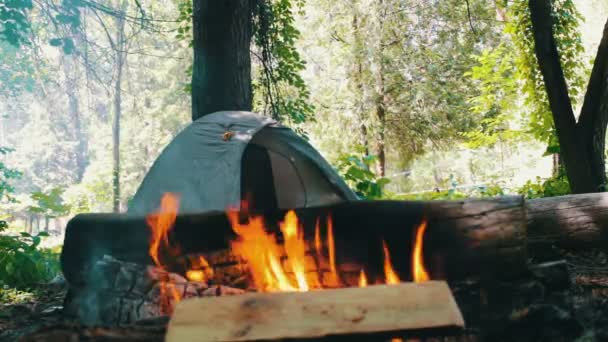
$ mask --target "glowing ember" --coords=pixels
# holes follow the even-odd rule
[[[385,241],[383,241],[384,263],[384,268],[385,278],[386,284],[396,284],[400,283],[400,280],[398,276],[394,270],[391,262],[390,257],[387,246]]]
[[[158,212],[147,216],[146,219],[148,225],[151,230],[151,236],[149,250],[150,255],[157,266],[162,266],[159,256],[162,248],[175,255],[178,252],[175,247],[171,247],[168,240],[168,234],[174,224],[177,215],[179,204],[179,199],[177,195],[170,193],[164,193],[161,199],[160,208]]]
[[[189,281],[200,282],[204,282],[205,280],[205,276],[203,271],[201,270],[189,270],[186,272],[186,276]]]
[[[427,225],[426,220],[423,220],[417,229],[416,234],[414,246],[412,256],[412,268],[413,278],[414,282],[422,282],[430,280],[429,274],[425,268],[423,260],[423,238]]]
[[[362,268],[359,275],[358,287],[365,287],[369,284],[368,283],[367,277],[364,270]]]

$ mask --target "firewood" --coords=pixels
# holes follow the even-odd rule
[[[608,245],[608,193],[585,194],[564,196],[531,200],[527,202],[527,214],[528,238],[531,245],[546,245],[550,244],[569,249],[587,249],[595,247],[604,248]]]
[[[329,336],[351,335],[395,332],[396,337],[403,331],[437,328],[464,328],[464,322],[462,316],[446,283],[437,280],[423,283],[403,283],[395,285],[377,285],[364,288],[349,288],[297,293],[253,293],[236,296],[193,299],[184,300],[178,304],[170,321],[166,338],[167,342],[200,341],[252,341],[294,338],[308,339]]]
[[[410,259],[412,243],[416,228],[424,218],[428,220],[429,227],[425,236],[425,257],[436,276],[449,279],[457,279],[486,272],[498,272],[500,276],[516,274],[525,268],[526,258],[525,213],[524,202],[521,197],[503,197],[488,199],[471,199],[455,201],[359,201],[321,207],[297,209],[297,214],[304,226],[305,235],[312,241],[316,219],[331,215],[333,219],[338,263],[364,263],[371,273],[376,269],[381,273],[383,239],[388,244],[396,270],[404,279],[410,275]],[[151,263],[148,253],[149,230],[143,217],[112,214],[85,214],[76,216],[69,222],[61,258],[62,268],[69,283],[78,286],[86,282],[85,272],[91,272],[90,265],[107,253],[119,259],[139,263]],[[169,239],[180,246],[182,254],[205,253],[229,249],[229,242],[236,237],[224,213],[207,213],[203,214],[179,214]],[[285,209],[263,213],[271,229],[285,214]]]

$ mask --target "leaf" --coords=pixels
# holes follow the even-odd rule
[[[561,150],[559,145],[551,145],[553,146],[548,146],[543,154],[543,156],[547,156],[555,154],[559,154]]]
[[[49,44],[52,46],[53,46],[57,47],[62,45],[62,39],[58,38],[53,38],[49,40]]]
[[[64,38],[63,41],[63,49],[64,53],[68,55],[71,54],[74,50],[74,44],[72,39],[70,38]]]

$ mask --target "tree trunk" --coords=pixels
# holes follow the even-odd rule
[[[378,5],[378,20],[379,30],[377,59],[376,86],[377,90],[375,102],[376,108],[376,115],[378,122],[378,129],[376,146],[377,150],[376,152],[378,159],[378,167],[379,175],[383,177],[385,176],[385,163],[386,159],[385,152],[385,133],[386,111],[386,91],[384,73],[384,52],[383,39],[385,10],[383,1],[381,0]]]
[[[353,74],[351,78],[352,85],[355,96],[355,104],[356,112],[359,122],[359,127],[360,143],[364,150],[366,156],[370,154],[369,150],[368,131],[364,118],[364,104],[365,98],[363,80],[363,66],[361,49],[363,48],[360,30],[360,15],[357,8],[357,3],[352,3],[353,11],[354,11],[352,24],[353,36],[352,50],[354,59]]]
[[[81,115],[79,106],[77,82],[75,59],[69,56],[63,56],[63,64],[64,74],[66,78],[66,93],[68,97],[68,108],[70,120],[73,125],[73,138],[76,143],[75,151],[76,175],[76,182],[79,183],[81,182],[88,163],[87,152],[87,138],[81,123]]]
[[[250,45],[252,33],[252,4],[255,1],[245,0],[218,1],[214,0],[193,0],[193,32],[194,58],[192,78],[192,119],[195,120],[207,114],[223,110],[239,110],[250,111],[252,107],[252,98]]]
[[[115,58],[116,75],[114,87],[114,114],[112,127],[113,145],[113,179],[112,183],[113,191],[113,212],[120,212],[120,131],[121,109],[122,100],[121,97],[121,85],[123,69],[126,57],[125,48],[125,37],[124,33],[125,25],[125,21],[123,16],[116,16],[116,27],[117,27],[114,45],[115,51]],[[127,2],[124,0],[122,7],[123,14]]]
[[[605,25],[602,37],[595,60],[578,124],[580,137],[585,154],[591,157],[589,161],[595,186],[597,190],[606,191],[605,157],[604,159],[605,147],[606,129],[608,122],[608,20]]]
[[[560,147],[561,155],[571,187],[572,193],[586,193],[604,191],[606,182],[604,160],[604,143],[608,118],[608,109],[605,101],[607,89],[608,40],[606,29],[600,45],[588,87],[582,112],[578,125],[575,118],[568,92],[567,86],[553,33],[553,22],[551,0],[530,0],[529,4],[535,44],[535,52],[544,81]]]

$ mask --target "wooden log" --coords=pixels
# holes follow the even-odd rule
[[[503,276],[516,275],[525,269],[526,258],[525,215],[522,197],[502,197],[493,199],[471,199],[455,201],[367,201],[349,202],[336,205],[296,210],[308,238],[313,239],[315,222],[329,216],[333,218],[338,263],[352,263],[364,266],[372,278],[381,277],[383,259],[382,242],[386,241],[396,270],[404,281],[410,277],[412,247],[417,225],[425,218],[429,221],[424,240],[424,259],[435,279],[455,279],[487,272]],[[75,287],[90,281],[87,274],[94,272],[91,266],[105,254],[124,261],[150,263],[148,252],[149,229],[143,217],[111,214],[87,214],[75,216],[68,224],[61,259],[62,266],[66,279]],[[224,213],[179,214],[169,239],[180,248],[182,254],[193,254],[229,249],[229,242],[236,237]],[[264,213],[270,230],[280,235],[275,224],[285,216],[285,209]]]
[[[608,193],[591,193],[529,200],[526,204],[527,212],[528,240],[532,246],[550,244],[569,249],[586,249],[595,247],[606,248],[608,244]]]
[[[170,321],[166,338],[167,342],[188,341],[252,341],[296,338],[303,339],[318,338],[329,336],[352,335],[395,332],[397,337],[403,331],[437,328],[464,328],[464,321],[449,288],[445,282],[432,281],[424,283],[404,283],[396,285],[380,285],[363,288],[349,288],[297,293],[254,293],[236,296],[185,300],[178,304]]]

